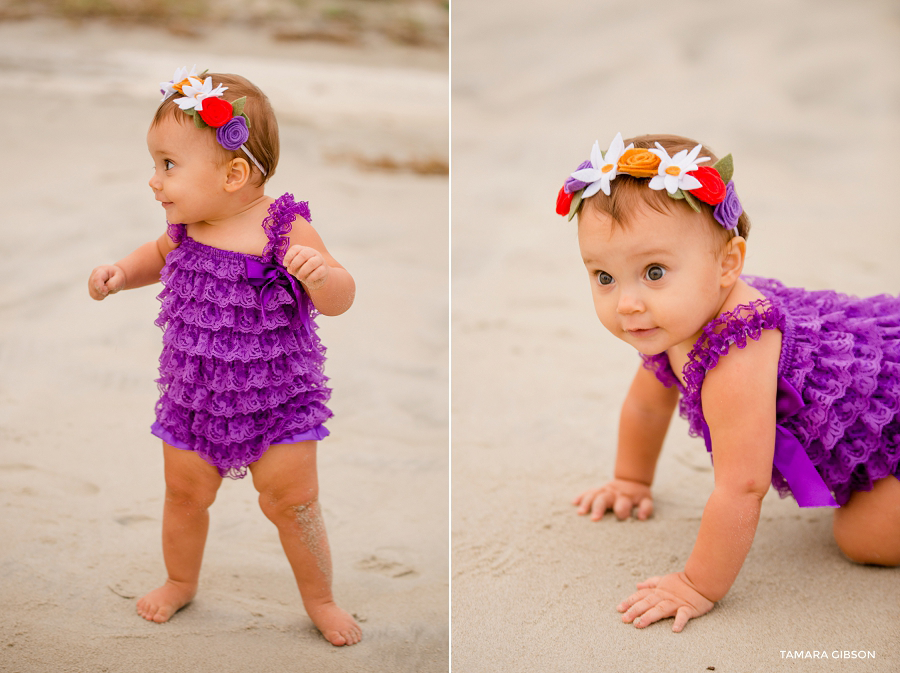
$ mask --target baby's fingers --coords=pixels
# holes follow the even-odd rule
[[[639,502],[637,510],[637,518],[642,521],[646,520],[652,516],[653,512],[653,503],[651,498],[645,497]]]
[[[289,273],[295,276],[300,268],[315,252],[312,248],[300,245],[294,245],[288,249],[283,258],[283,263]]]
[[[670,617],[682,611],[677,609],[673,601],[669,600],[661,600],[648,609],[639,616],[633,620],[633,625],[637,628],[644,628],[662,619]],[[683,621],[687,622],[688,617]]]
[[[92,272],[89,282],[89,293],[92,298],[99,301],[121,290],[124,285],[124,274],[116,267],[104,266],[106,267],[99,267]]]
[[[673,632],[678,633],[682,631],[689,620],[694,616],[691,612],[690,608],[683,606],[677,610],[673,627]]]
[[[603,491],[596,496],[591,504],[590,513],[591,520],[598,521],[604,516],[606,511],[613,508],[616,497],[614,493],[607,491]]]
[[[317,289],[323,285],[327,279],[328,273],[328,268],[323,259],[319,256],[312,256],[296,271],[294,275],[305,284],[307,288],[313,290]]]
[[[613,508],[614,513],[619,520],[627,520],[631,515],[635,504],[632,498],[625,495],[620,494],[615,498],[615,502]]]
[[[659,598],[650,590],[641,590],[620,603],[617,607],[617,611],[623,614],[622,621],[629,624],[659,602]]]
[[[611,508],[615,497],[613,493],[599,489],[592,489],[579,495],[574,498],[572,504],[578,506],[577,514],[582,515],[591,514],[591,519],[595,521],[601,518],[607,509]]]
[[[299,269],[301,264],[306,261],[306,257],[304,257],[300,254],[304,249],[302,245],[297,245],[290,247],[284,255],[284,259],[282,261],[289,274],[293,275],[297,273],[297,269]]]
[[[289,248],[286,252],[283,258],[282,262],[287,270],[290,272],[291,264],[296,256],[302,248],[302,246],[294,245]]]
[[[684,628],[689,620],[697,615],[689,606],[679,605],[676,601],[660,596],[655,592],[650,591],[644,598],[635,603],[623,613],[622,619],[623,623],[632,623],[635,628],[643,629],[660,620],[674,616],[673,632],[680,633]],[[627,601],[620,605],[620,610],[625,605]]]

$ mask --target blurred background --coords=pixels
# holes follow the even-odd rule
[[[712,488],[712,471],[702,441],[690,438],[680,418],[672,424],[657,472],[655,519],[645,524],[591,523],[576,516],[570,498],[611,478],[620,405],[639,362],[633,349],[607,334],[595,316],[576,238],[576,224],[554,214],[555,198],[565,178],[588,156],[595,139],[605,151],[615,134],[672,133],[696,138],[720,155],[734,154],[736,188],[752,221],[745,273],[780,278],[786,285],[835,289],[859,295],[900,294],[900,233],[894,195],[900,168],[900,7],[895,0],[760,2],[692,0],[667,3],[580,0],[554,5],[536,0],[454,0],[452,22],[452,298],[452,537],[454,665],[465,671],[681,670],[773,671],[794,664],[782,661],[779,650],[868,646],[879,654],[866,671],[900,668],[896,643],[886,622],[871,621],[863,596],[897,591],[898,576],[846,564],[832,540],[830,511],[803,509],[769,494],[753,550],[731,593],[714,611],[673,638],[670,620],[643,632],[621,625],[614,607],[645,577],[681,570],[691,550],[704,504]]]
[[[0,671],[222,671],[303,670],[445,671],[448,659],[448,181],[449,151],[448,6],[443,2],[403,0],[218,2],[211,0],[66,0],[41,2],[2,0],[0,4],[0,232],[0,563]],[[266,192],[309,201],[314,225],[332,253],[354,276],[359,290],[353,309],[341,317],[318,320],[333,388],[331,435],[319,448],[321,499],[333,554],[336,599],[362,621],[364,643],[338,652],[319,636],[304,613],[274,528],[262,516],[250,481],[225,481],[214,508],[199,597],[166,625],[149,624],[135,615],[134,601],[165,579],[159,540],[164,490],[160,442],[150,435],[161,333],[155,325],[159,285],[131,291],[99,303],[89,299],[85,282],[94,266],[115,261],[165,231],[165,219],[147,184],[152,171],[145,135],[160,98],[159,87],[180,66],[240,73],[267,92],[280,124],[281,160]]]
[[[0,6],[0,20],[23,20],[45,17],[61,18],[71,22],[101,19],[123,25],[134,24],[153,25],[171,34],[195,38],[218,26],[235,25],[258,28],[277,41],[314,41],[356,46],[383,42],[445,51],[448,42],[449,2],[442,0],[256,0],[249,2],[242,0],[5,0]]]

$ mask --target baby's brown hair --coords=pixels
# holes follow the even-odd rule
[[[232,102],[243,97],[247,99],[242,112],[250,119],[249,137],[244,144],[266,171],[264,176],[252,161],[248,161],[258,186],[265,184],[274,173],[279,159],[279,141],[278,124],[269,100],[261,90],[245,78],[234,74],[216,73],[206,73],[201,77],[197,77],[202,81],[211,76],[213,87],[223,85],[228,88],[222,95],[222,99]],[[181,96],[177,93],[160,104],[154,116],[151,127],[158,125],[165,117],[173,117],[181,123],[193,123],[193,118],[180,109],[174,100]],[[240,149],[228,150],[216,143],[217,148],[221,151],[223,162],[239,157],[249,159]],[[209,127],[197,130],[215,135],[217,129]]]
[[[616,223],[625,226],[636,210],[644,206],[662,213],[670,213],[679,208],[692,209],[684,200],[677,200],[670,197],[665,189],[659,190],[649,189],[648,180],[619,173],[610,185],[610,197],[600,191],[585,200],[580,209],[590,208],[607,215]],[[690,151],[701,143],[681,136],[661,134],[649,134],[627,139],[623,142],[626,147],[633,142],[635,148],[655,148],[657,142],[672,156],[682,150]],[[737,226],[731,231],[725,230],[713,217],[714,207],[695,198],[701,213],[727,240],[738,234],[747,239],[750,228],[750,220],[745,211],[739,217]],[[700,165],[713,166],[719,158],[703,144],[700,155],[709,157],[709,161]]]

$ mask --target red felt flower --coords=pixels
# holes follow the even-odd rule
[[[701,187],[689,191],[692,196],[708,204],[713,205],[719,204],[725,199],[726,191],[726,187],[720,175],[716,169],[708,166],[702,166],[687,174],[694,177],[701,183]]]
[[[572,200],[574,195],[565,192],[565,188],[564,187],[560,189],[557,199],[556,208],[556,213],[563,216],[568,216]]]
[[[219,128],[228,122],[233,117],[233,109],[231,103],[221,98],[213,97],[202,99],[202,109],[198,112],[205,123],[214,128]]]

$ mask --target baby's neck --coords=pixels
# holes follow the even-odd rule
[[[215,217],[211,217],[207,220],[188,225],[187,234],[196,241],[217,248],[256,255],[260,255],[268,240],[261,224],[268,215],[269,206],[275,200],[267,196],[260,187],[258,192],[250,198],[235,200],[221,208]]]
[[[261,210],[266,210],[273,199],[265,195],[264,188],[262,186],[251,188],[245,188],[223,199],[213,216],[199,224],[216,227],[227,227],[235,223],[240,223],[248,217],[253,217]]]

